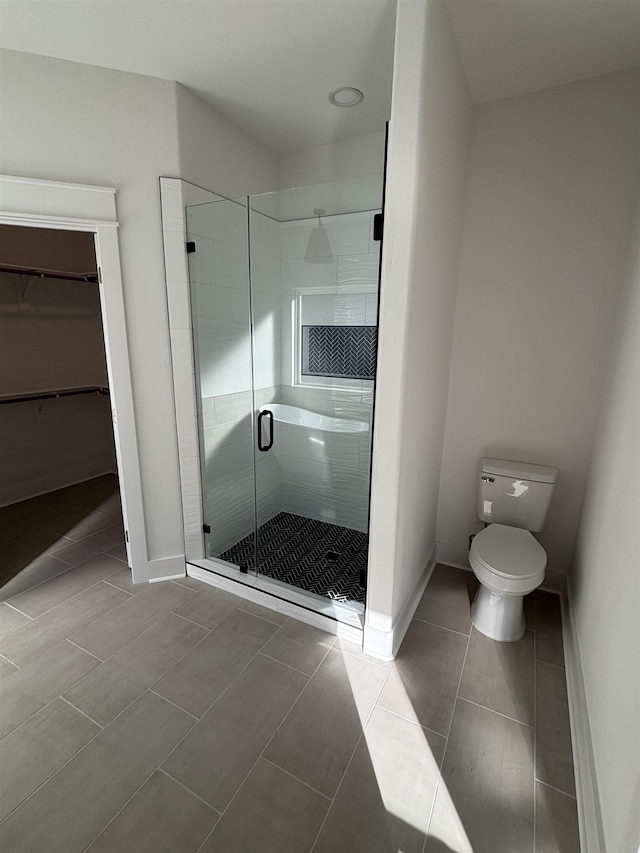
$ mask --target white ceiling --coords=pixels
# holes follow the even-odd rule
[[[0,47],[179,81],[273,150],[284,153],[381,130],[390,113],[395,9],[395,0],[0,0]],[[446,0],[474,103],[484,102],[640,65],[640,0]],[[326,99],[330,91],[345,85],[357,86],[366,94],[363,104],[351,109],[334,108]]]
[[[481,103],[640,66],[640,0],[447,0],[448,11],[474,103]]]
[[[0,0],[0,47],[158,77],[182,83],[252,135],[281,153],[383,130],[390,113],[395,11],[395,0]],[[341,86],[354,86],[364,91],[364,103],[354,108],[339,108],[329,104],[328,94]]]

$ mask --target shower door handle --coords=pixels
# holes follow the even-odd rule
[[[270,450],[273,445],[274,436],[273,433],[273,414],[270,410],[265,409],[258,415],[258,450],[262,452],[266,452]],[[268,417],[269,421],[269,438],[268,443],[263,444],[262,437],[262,422],[264,417]]]

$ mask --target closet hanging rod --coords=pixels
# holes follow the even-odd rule
[[[38,392],[26,395],[0,397],[0,404],[19,403],[47,399],[90,394],[109,395],[109,389],[101,386],[93,386],[84,388],[76,389],[57,390]]]
[[[79,282],[98,283],[99,281],[97,272],[84,274],[80,273],[75,274],[71,273],[62,273],[50,272],[36,269],[14,268],[0,264],[0,273],[8,273],[16,275],[27,276],[41,278],[52,278]]]

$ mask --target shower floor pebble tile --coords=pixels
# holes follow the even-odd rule
[[[0,756],[6,756],[0,849],[10,851],[209,853],[444,853],[578,853],[579,845],[559,607],[549,593],[537,593],[527,601],[527,634],[518,644],[495,644],[473,630],[468,614],[476,580],[468,572],[437,566],[394,664],[384,663],[362,654],[360,647],[189,578],[141,588],[131,584],[117,511],[117,480],[110,475],[0,510],[3,527],[0,554],[9,554],[0,582]],[[47,523],[29,539],[29,524],[40,515]]]

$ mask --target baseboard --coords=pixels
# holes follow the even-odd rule
[[[0,507],[6,506],[87,481],[106,474],[113,472],[113,461],[110,456],[107,459],[103,458],[78,466],[24,482],[17,483],[0,489]]]
[[[576,627],[571,614],[571,589],[569,580],[567,584],[569,596],[561,596],[561,605],[563,638],[574,766],[576,781],[576,790],[581,853],[605,853],[604,835],[596,777],[594,756],[591,738],[588,711],[579,644]]]
[[[363,642],[363,651],[370,656],[387,662],[394,660],[406,633],[436,564],[436,545],[432,552],[412,591],[406,600],[398,616],[392,622],[388,617],[377,615],[367,610]]]
[[[146,561],[141,565],[134,565],[132,569],[132,578],[134,583],[150,583],[174,579],[186,576],[186,566],[184,554],[175,556]]]

